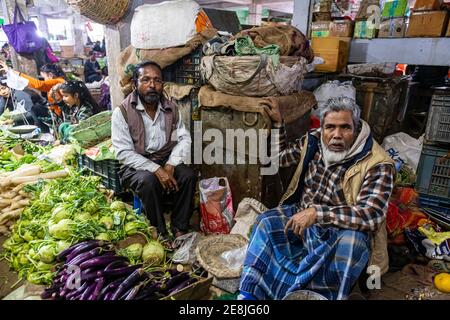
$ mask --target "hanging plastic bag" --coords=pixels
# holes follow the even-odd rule
[[[226,177],[215,177],[213,178],[201,180],[199,185],[200,193],[200,204],[201,218],[200,227],[202,232],[206,234],[213,234],[217,233],[222,234],[228,234],[233,226],[234,211],[232,201],[232,196],[230,187]]]
[[[16,90],[22,91],[23,90],[28,86],[29,82],[28,80],[20,76],[15,72],[13,70],[9,69],[7,73],[7,81],[6,85],[10,88]]]

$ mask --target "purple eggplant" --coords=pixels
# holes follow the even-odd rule
[[[125,260],[128,258],[119,256],[111,255],[104,255],[103,256],[95,257],[85,261],[79,265],[81,269],[84,269],[94,267],[106,266],[112,262],[118,260]]]
[[[112,296],[113,296],[113,292],[109,292],[105,295],[104,300],[106,301],[107,300],[111,300]]]
[[[93,283],[89,285],[85,291],[84,291],[79,300],[87,300],[90,295],[92,294],[95,289],[96,285],[96,283]]]
[[[177,285],[169,290],[168,290],[167,294],[172,294],[177,292],[198,281],[198,279],[196,278],[190,278],[188,279],[187,279]]]
[[[87,283],[89,282],[85,282],[77,289],[71,292],[66,295],[66,299],[69,299],[76,296],[81,294],[85,291],[89,284]]]
[[[66,257],[70,255],[73,251],[82,246],[85,245],[85,242],[82,242],[67,248],[59,253],[56,258],[57,261],[64,261]]]
[[[82,275],[81,276],[81,281],[89,281],[94,280],[98,278],[99,278],[97,272],[98,271],[96,271]]]
[[[100,300],[104,300],[104,297],[105,299],[107,293],[111,291],[113,292],[125,279],[125,277],[122,277],[118,279],[111,282],[102,289],[98,298]]]
[[[180,273],[166,281],[161,287],[163,293],[169,292],[172,288],[176,286],[180,283],[185,281],[190,278],[190,276],[189,272],[183,272],[181,273]]]
[[[104,245],[103,241],[96,240],[92,240],[90,241],[86,241],[77,246],[76,248],[67,255],[66,261],[70,261],[71,260],[77,256],[85,252],[87,252],[97,247],[100,247]]]
[[[94,257],[98,256],[101,252],[101,247],[97,247],[87,252],[81,253],[81,254],[76,256],[72,259],[67,262],[67,265],[78,265],[78,266],[83,262]]]
[[[131,289],[124,299],[125,300],[134,300],[135,296],[136,297],[142,286],[143,285],[136,285],[135,287]]]
[[[143,265],[133,265],[129,266],[115,269],[111,269],[107,271],[100,271],[97,273],[101,276],[111,277],[122,276],[127,276],[133,272],[135,270],[141,267]]]
[[[116,300],[126,291],[138,282],[142,277],[145,273],[145,271],[141,268],[137,269],[128,276],[119,286],[111,298],[111,300]]]
[[[118,268],[128,266],[128,265],[129,264],[122,260],[117,260],[112,262],[108,265],[105,267],[104,271],[109,271],[109,270]]]
[[[103,286],[105,282],[105,280],[102,276],[102,278],[100,278],[95,281],[96,283],[96,284],[95,288],[93,292],[88,299],[89,300],[97,300],[98,297]]]

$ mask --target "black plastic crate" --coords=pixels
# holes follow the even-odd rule
[[[102,178],[102,184],[108,189],[113,190],[117,194],[123,191],[119,178],[118,174],[121,164],[116,160],[109,160],[95,161],[85,155],[78,154],[78,164],[81,169],[85,169],[89,170],[92,174],[96,175]]]
[[[426,209],[427,208],[431,209],[436,212],[440,212],[441,216],[447,219],[450,219],[450,199],[441,197],[434,197],[430,196],[420,195],[419,198],[419,202],[421,207]]]
[[[429,145],[424,145],[422,151],[417,171],[416,189],[419,194],[426,196],[441,197],[448,200],[450,197],[450,159],[446,158],[449,151],[448,149],[444,149]]]
[[[433,95],[431,105],[429,111],[426,131],[425,136],[426,140],[431,142],[442,143],[450,143],[450,92],[444,92],[438,91]]]
[[[173,64],[163,69],[163,75],[164,81],[168,82],[172,82],[180,84],[185,84],[201,86],[202,84],[200,70],[200,65],[202,57],[202,48],[201,46],[189,54],[181,58]]]

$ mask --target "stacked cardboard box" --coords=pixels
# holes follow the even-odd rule
[[[376,9],[380,7],[380,0],[362,0],[360,7],[355,19],[354,35],[352,36],[355,38],[371,39],[376,37],[378,31],[376,23],[375,15]]]
[[[405,17],[408,1],[406,0],[392,0],[385,3],[382,12],[382,20],[380,24],[380,28],[378,36],[380,38],[400,38],[404,37],[406,28]]]

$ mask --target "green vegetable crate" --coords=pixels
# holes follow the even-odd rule
[[[118,174],[121,164],[116,160],[109,160],[95,161],[91,159],[85,155],[78,154],[77,158],[80,169],[86,169],[95,175],[102,177],[102,184],[107,188],[114,191],[117,194],[123,192],[122,186],[121,186]]]

